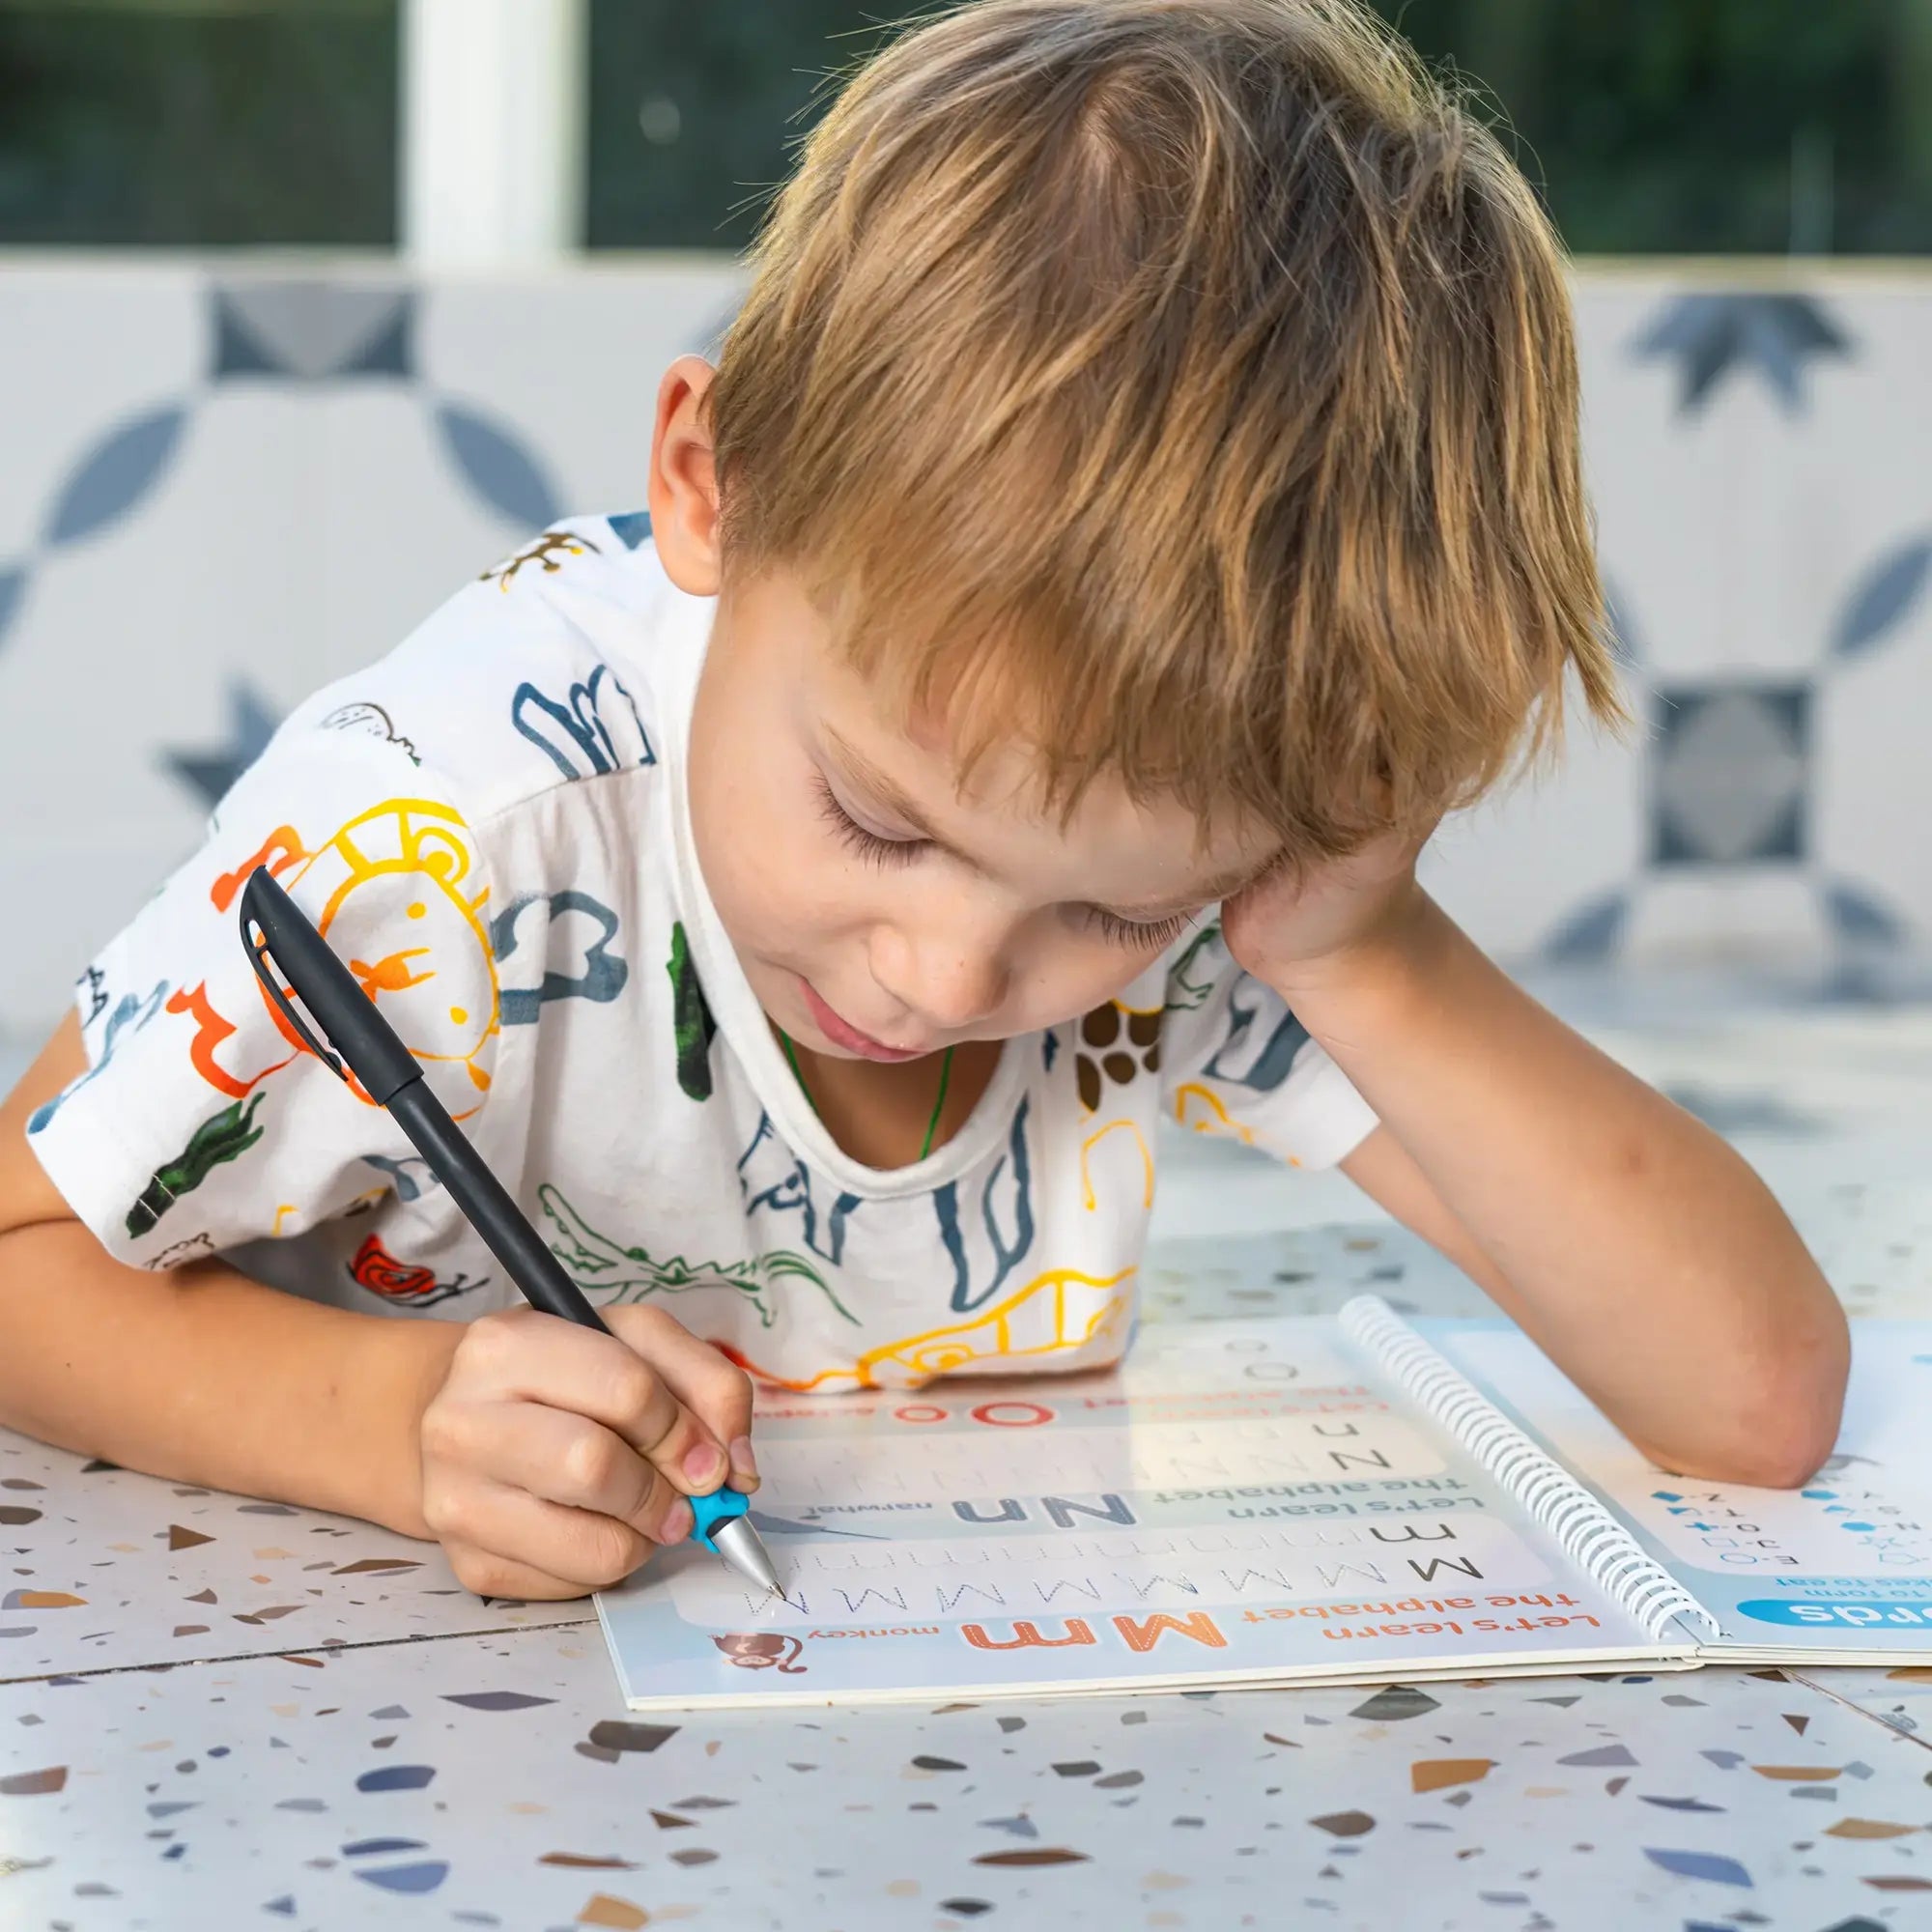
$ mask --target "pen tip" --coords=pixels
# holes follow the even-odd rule
[[[712,1541],[722,1556],[740,1574],[769,1593],[782,1597],[771,1560],[756,1531],[742,1516],[720,1525],[713,1534]]]

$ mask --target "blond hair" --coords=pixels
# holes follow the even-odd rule
[[[1578,457],[1577,372],[1561,249],[1530,188],[1489,131],[1389,29],[1351,0],[983,0],[921,23],[864,66],[813,130],[753,249],[754,278],[708,394],[722,497],[726,582],[775,564],[797,570],[852,662],[907,708],[943,707],[962,767],[1017,733],[1037,751],[1046,790],[1068,802],[1105,771],[1141,798],[1174,792],[1206,819],[1231,807],[1266,822],[1298,863],[1330,858],[1474,798],[1552,733],[1570,672],[1600,720],[1620,717]]]

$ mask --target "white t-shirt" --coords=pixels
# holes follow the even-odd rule
[[[1192,933],[1085,1019],[1009,1040],[973,1114],[954,1137],[912,1167],[875,1171],[840,1151],[814,1117],[752,993],[710,901],[690,837],[685,778],[688,721],[715,606],[671,584],[638,514],[564,524],[457,594],[389,657],[301,704],[218,807],[204,845],[97,957],[77,985],[90,1069],[30,1122],[30,1141],[70,1206],[117,1258],[156,1269],[219,1252],[261,1280],[353,1309],[464,1319],[516,1302],[516,1291],[387,1114],[298,1047],[258,987],[239,933],[238,891],[266,863],[375,997],[438,1093],[594,1304],[654,1299],[757,1375],[804,1391],[914,1385],[939,1374],[1083,1369],[1118,1359],[1134,1325],[1137,1269],[1154,1192],[1158,1114],[1317,1168],[1345,1157],[1375,1124],[1371,1110],[1273,992],[1234,967],[1215,926]]]

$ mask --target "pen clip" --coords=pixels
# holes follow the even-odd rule
[[[275,980],[268,937],[244,905],[242,918],[242,936],[252,968],[266,994],[287,1023],[316,1058],[346,1083],[349,1076],[340,1059],[318,1039],[294,1006],[287,993]]]
[[[258,980],[289,1034],[361,1096],[383,1107],[422,1078],[423,1068],[376,1008],[373,988],[360,982],[266,866],[256,866],[243,885],[240,914],[241,936]],[[296,1013],[291,999],[299,1003],[308,1020]]]

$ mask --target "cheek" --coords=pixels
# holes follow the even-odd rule
[[[1158,955],[1152,952],[1134,952],[1064,930],[1039,940],[1013,983],[1011,1032],[1035,1032],[1073,1020],[1121,994]]]
[[[705,880],[722,922],[740,951],[783,952],[800,940],[840,923],[852,893],[811,799],[809,770],[789,746],[757,755],[741,746],[708,757],[692,779],[693,829]]]

